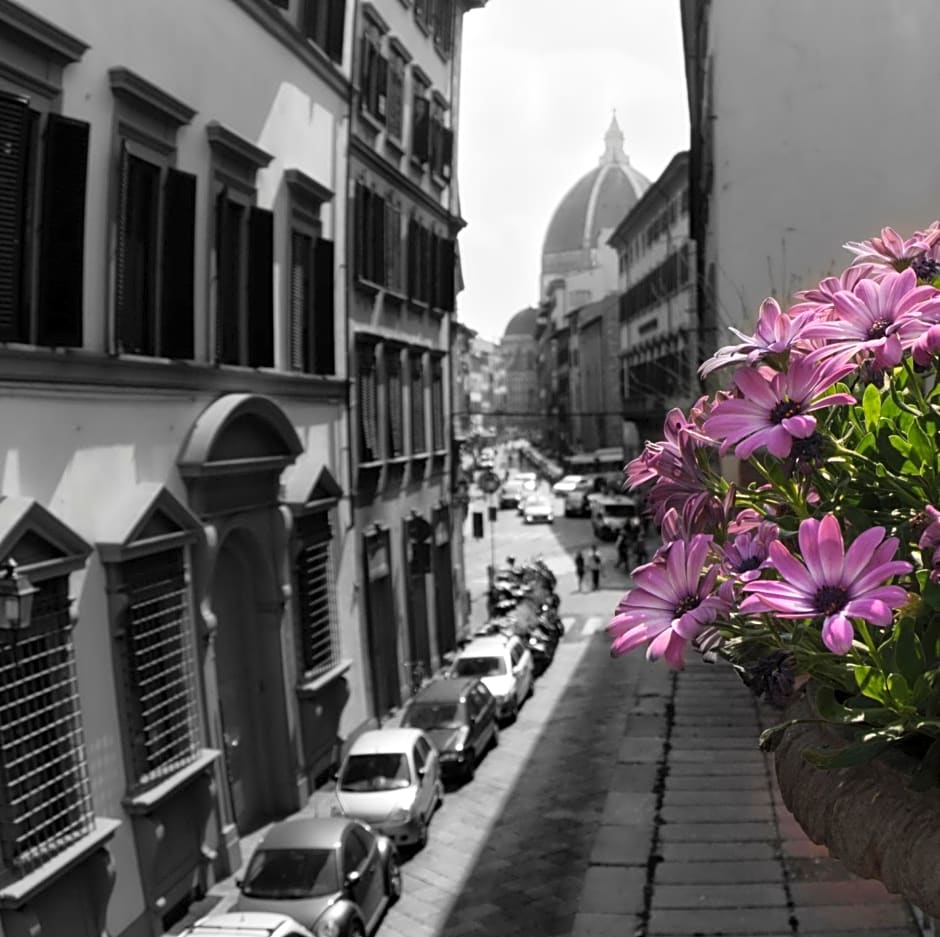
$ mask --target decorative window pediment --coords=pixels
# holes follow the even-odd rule
[[[284,500],[295,514],[326,510],[334,506],[343,496],[344,492],[328,468],[324,466],[319,473],[312,487],[307,488],[307,475],[302,478],[297,478],[298,472],[287,482]]]
[[[104,563],[121,562],[141,556],[178,547],[193,542],[202,535],[202,524],[188,509],[164,487],[155,483],[140,483],[116,505],[109,515],[106,527],[97,543],[99,553]]]
[[[44,507],[32,499],[13,496],[0,497],[0,560],[12,556],[21,570],[35,583],[42,580],[65,575],[84,566],[92,548],[87,542]]]

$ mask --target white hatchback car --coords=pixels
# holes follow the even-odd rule
[[[181,937],[313,937],[312,933],[293,919],[283,914],[267,912],[229,912],[203,918],[182,932]]]
[[[515,718],[523,702],[533,692],[534,682],[532,655],[517,635],[508,639],[487,636],[474,639],[461,649],[450,668],[451,675],[457,677],[479,677],[496,699],[501,719],[510,721]]]
[[[355,739],[342,763],[336,779],[335,802],[331,809],[333,816],[344,815],[364,821],[398,845],[423,845],[427,842],[428,827],[435,811],[442,802],[444,791],[438,753],[427,734],[415,728],[387,728],[364,732]]]

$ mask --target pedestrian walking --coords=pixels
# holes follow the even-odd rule
[[[592,551],[587,561],[588,567],[591,573],[592,581],[592,589],[597,590],[599,586],[602,562],[596,546],[592,546]]]
[[[574,559],[576,574],[578,590],[580,593],[582,590],[582,583],[585,571],[585,559],[580,549],[578,550]]]

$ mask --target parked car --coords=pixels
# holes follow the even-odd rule
[[[529,497],[525,501],[522,513],[525,523],[528,524],[542,522],[552,524],[554,520],[554,514],[552,505],[548,498],[537,494]]]
[[[180,937],[314,937],[312,932],[292,918],[282,914],[263,912],[229,912],[200,919],[181,933]]]
[[[401,725],[425,730],[439,752],[444,780],[462,779],[470,780],[474,777],[476,765],[490,747],[498,744],[499,731],[497,722],[498,710],[495,699],[484,683],[477,678],[459,679],[437,678],[420,690],[408,705],[401,719]]]
[[[234,907],[237,912],[271,912],[288,915],[320,937],[361,937],[374,931],[387,907],[400,897],[402,879],[395,847],[390,840],[367,825],[353,819],[305,817],[273,824],[250,857],[244,878],[239,882],[239,896]],[[295,932],[289,930],[275,937],[293,937]]]
[[[626,527],[630,527],[639,533],[641,522],[638,505],[634,499],[625,495],[600,495],[591,500],[591,518],[594,535],[600,539],[613,540]]]
[[[498,637],[482,637],[473,639],[459,651],[450,669],[451,675],[457,677],[477,677],[484,683],[494,697],[499,708],[499,718],[508,721],[514,720],[525,699],[532,693],[534,684],[532,655],[519,637],[514,635],[508,638]]]
[[[606,492],[606,483],[603,475],[595,474],[583,475],[581,480],[565,497],[565,516],[590,516],[590,507],[592,499]]]
[[[557,497],[564,497],[582,482],[585,476],[576,474],[569,474],[562,478],[552,486],[552,494]]]
[[[364,732],[354,740],[338,772],[332,813],[362,819],[397,844],[422,846],[427,842],[428,828],[434,813],[443,800],[443,788],[439,755],[427,734],[417,728],[388,728]]]

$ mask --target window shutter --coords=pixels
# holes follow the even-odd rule
[[[118,352],[146,354],[154,354],[154,322],[156,231],[156,213],[159,194],[159,167],[130,153],[125,146],[122,150],[120,165],[118,232],[116,266],[116,335]]]
[[[446,127],[442,129],[442,135],[441,174],[444,179],[449,181],[452,176],[453,148],[454,136],[452,130]]]
[[[380,285],[386,285],[385,240],[385,209],[386,203],[385,199],[375,193],[372,193],[373,222],[371,248],[373,271],[372,281]]]
[[[407,293],[409,300],[416,299],[417,295],[416,260],[417,252],[417,224],[414,218],[410,218],[408,224],[407,243],[406,248],[407,254],[406,258],[407,272]]]
[[[25,237],[26,182],[29,153],[29,133],[30,119],[27,99],[0,93],[0,342],[28,339],[25,328],[22,286]]]
[[[440,238],[435,232],[431,232],[429,239],[429,266],[430,272],[429,277],[430,305],[434,308],[441,308],[440,253]]]
[[[323,512],[299,518],[296,524],[296,532],[300,547],[296,561],[300,634],[301,665],[305,675],[312,676],[326,671],[334,664],[338,643],[334,577],[331,550],[332,532],[327,514]]]
[[[271,367],[274,363],[273,280],[273,212],[252,205],[249,215],[248,289],[247,293],[248,307],[248,365],[252,367]]]
[[[164,182],[162,270],[161,279],[161,354],[166,357],[188,360],[194,358],[194,271],[196,192],[196,176],[169,168]]]
[[[426,436],[423,369],[421,355],[414,355],[411,360],[410,390],[411,406],[412,454],[426,452]]]
[[[314,324],[313,328],[314,360],[314,372],[320,374],[335,374],[335,307],[334,272],[335,256],[334,245],[332,241],[320,238],[316,241],[314,252]]]
[[[309,357],[306,353],[307,319],[308,298],[310,294],[309,269],[309,261],[311,249],[311,240],[308,236],[292,231],[291,244],[291,270],[289,288],[289,351],[290,367],[295,370],[305,371]]]
[[[443,288],[442,307],[445,311],[452,312],[456,310],[456,293],[455,289],[456,277],[456,262],[455,241],[451,239],[442,239],[442,280]]]
[[[374,51],[372,41],[368,35],[363,35],[360,40],[360,91],[359,100],[360,108],[372,111],[372,80]]]
[[[289,0],[269,0],[275,6],[282,9],[289,9]]]
[[[386,359],[386,381],[388,400],[389,454],[393,459],[401,456],[403,452],[402,383],[401,358],[398,349],[392,348],[389,352]]]
[[[401,59],[395,56],[389,64],[388,81],[388,107],[387,126],[389,134],[393,137],[400,140],[403,133],[403,125],[404,69]]]
[[[426,98],[416,96],[414,100],[413,119],[414,123],[413,130],[412,154],[415,159],[422,164],[427,162],[429,157],[429,136],[430,132],[429,103]]]
[[[432,232],[428,229],[424,229],[423,233],[424,239],[422,254],[422,260],[423,298],[429,305],[433,304],[435,298],[434,289],[434,262]]]
[[[326,42],[326,51],[332,60],[338,64],[342,64],[345,20],[345,0],[320,0],[328,5],[328,16]]]
[[[375,359],[374,349],[370,347],[360,347],[358,353],[359,361],[358,365],[359,411],[361,452],[360,461],[371,462],[377,458],[377,409]]]
[[[374,64],[376,71],[376,106],[375,115],[384,123],[387,115],[388,91],[388,61],[382,54],[377,51],[375,57]]]
[[[365,266],[366,200],[366,187],[358,181],[355,186],[353,248],[354,274],[356,278],[364,278],[366,273]]]
[[[216,211],[217,293],[216,356],[218,363],[239,364],[239,290],[241,234],[241,207],[227,198],[227,190],[223,189],[217,198]]]
[[[375,278],[375,269],[373,243],[374,235],[374,193],[365,185],[363,191],[364,206],[363,211],[364,224],[363,235],[363,272],[365,279],[374,282]]]

